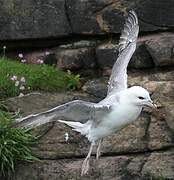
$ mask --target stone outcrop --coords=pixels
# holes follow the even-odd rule
[[[148,0],[144,1],[140,0],[135,0],[131,1],[123,0],[116,1],[112,0],[103,0],[99,1],[95,0],[87,0],[83,1],[79,0],[48,0],[42,1],[40,0],[36,1],[28,0],[26,4],[22,0],[16,1],[17,0],[6,1],[0,0],[0,15],[1,19],[0,24],[0,40],[15,40],[39,38],[47,38],[71,36],[73,34],[91,35],[113,33],[119,33],[122,27],[123,23],[123,17],[128,9],[134,9],[137,13],[139,17],[140,25],[140,29],[142,32],[147,31],[151,31],[168,29],[172,29],[174,26],[173,18],[174,18],[173,12],[174,10],[174,2],[171,0],[162,1],[164,0],[154,1]]]
[[[154,61],[156,67],[167,66],[167,65],[169,66],[174,65],[174,36],[165,36],[167,37],[161,36],[157,36],[153,39],[148,40],[150,41],[146,41],[146,44],[148,51],[152,57]]]
[[[25,3],[21,0],[18,1],[14,0],[10,1],[6,1],[0,0],[0,18],[1,16],[0,25],[0,40],[12,40],[40,38],[59,37],[66,36],[70,35],[71,31],[70,25],[69,25],[66,13],[65,4],[65,0],[61,0],[57,1],[58,0],[35,1],[29,0]]]
[[[45,64],[53,65],[60,69],[67,70],[77,71],[90,70],[96,71],[96,69],[101,70],[104,72],[111,69],[115,61],[118,56],[117,43],[115,39],[112,41],[108,41],[103,40],[97,41],[73,41],[72,43],[61,45],[57,47],[51,48],[47,48],[46,50],[30,51],[23,52],[24,56],[28,63],[37,64],[38,59],[42,59]],[[135,53],[133,54],[131,62],[129,64],[128,68],[133,69],[151,69],[155,67],[159,67],[172,66],[174,63],[174,34],[169,32],[163,32],[165,33],[160,33],[152,35],[143,36],[138,39],[137,46]],[[19,59],[17,52],[13,57]]]
[[[80,170],[82,162],[82,159],[77,159],[51,160],[43,161],[40,163],[33,164],[20,166],[17,173],[22,175],[14,177],[19,180],[26,179],[26,177],[30,179],[36,180],[41,179],[61,180],[65,179],[82,180],[88,180],[86,179],[94,180],[98,179],[105,180],[111,179],[115,180],[119,180],[130,179],[135,180],[139,179],[143,180],[155,178],[158,179],[169,177],[169,179],[173,179],[174,176],[173,171],[173,161],[174,155],[172,150],[168,152],[160,152],[143,155],[141,154],[124,155],[120,156],[120,155],[113,157],[103,157],[96,163],[95,159],[91,158],[91,165],[92,167],[89,174],[84,177],[80,177]],[[142,174],[143,171],[143,176]]]
[[[65,69],[73,70],[86,69],[92,69],[96,67],[95,55],[95,51],[94,48],[78,48],[76,49],[72,49],[60,50],[56,53],[57,59],[57,64],[58,68]]]

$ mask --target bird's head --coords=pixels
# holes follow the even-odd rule
[[[156,106],[151,99],[148,91],[145,89],[139,86],[134,86],[132,87],[127,89],[127,93],[126,91],[127,97],[127,101],[132,104],[136,105],[137,106],[144,107],[148,106],[146,107],[156,108]]]

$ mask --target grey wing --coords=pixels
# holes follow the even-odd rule
[[[80,123],[85,123],[89,120],[95,121],[96,123],[101,120],[101,117],[104,116],[107,111],[109,111],[109,106],[99,105],[95,103],[83,101],[81,100],[76,100],[58,106],[50,110],[37,114],[32,115],[22,118],[16,119],[15,123],[12,125],[15,127],[20,127],[31,128],[39,126],[50,122],[54,122],[58,120],[75,121],[82,122]]]
[[[136,13],[133,11],[129,11],[128,15],[125,21],[124,28],[121,35],[119,43],[119,54],[117,59],[112,69],[112,71],[108,84],[108,90],[107,94],[110,94],[112,91],[117,92],[123,90],[127,88],[127,67],[130,60],[136,48],[136,43],[138,35],[139,30],[138,19]]]
[[[50,110],[37,114],[32,115],[22,118],[16,119],[15,123],[14,124],[15,127],[20,127],[31,128],[36,127],[49,122],[53,122],[59,120],[78,121],[84,123],[91,119],[93,115],[93,111],[95,103],[88,102],[80,100],[76,100],[58,106]]]
[[[112,108],[112,105],[97,104],[95,105],[94,106],[92,113],[93,126],[95,127],[102,121],[105,116],[107,116],[108,113],[111,112]]]

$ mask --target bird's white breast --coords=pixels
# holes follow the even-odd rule
[[[142,109],[136,106],[128,105],[121,106],[121,105],[119,106],[113,106],[112,111],[104,116],[101,121],[96,128],[92,128],[89,135],[90,137],[90,139],[96,140],[102,138],[111,134],[117,131],[118,131],[138,118],[139,115]]]

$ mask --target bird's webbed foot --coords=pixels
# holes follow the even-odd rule
[[[95,143],[93,141],[93,144],[92,142],[87,156],[83,162],[82,166],[81,175],[82,176],[88,173],[89,167],[89,162],[93,147]]]
[[[84,161],[83,162],[82,166],[81,175],[82,176],[87,174],[89,170],[89,162],[90,158],[86,157]]]
[[[99,141],[96,154],[96,160],[98,160],[101,155],[101,146],[102,140],[99,140]]]

